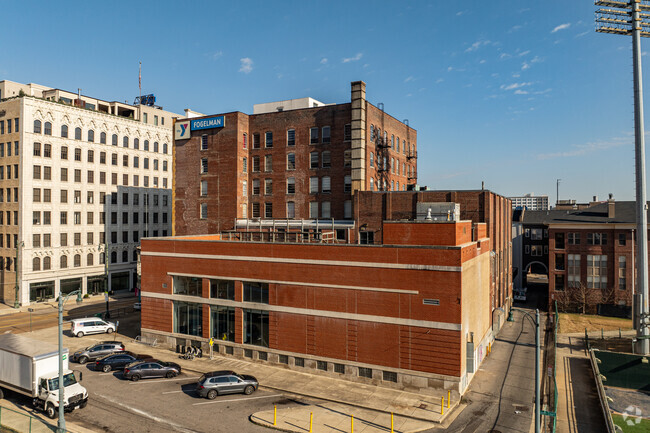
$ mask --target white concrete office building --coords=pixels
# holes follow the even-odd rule
[[[0,81],[0,300],[10,305],[47,300],[80,288],[90,294],[111,290],[134,289],[137,283],[137,248],[142,237],[171,235],[172,197],[172,118],[179,116],[156,107],[105,101],[39,85]]]

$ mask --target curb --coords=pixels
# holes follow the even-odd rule
[[[284,432],[291,433],[295,433],[295,430],[291,430],[282,428],[277,426],[273,426],[272,424],[264,422],[265,421],[258,421],[253,419],[255,414],[251,414],[249,417],[249,421],[254,424],[257,425],[274,430]]]

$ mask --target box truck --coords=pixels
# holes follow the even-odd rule
[[[26,396],[32,397],[35,408],[43,410],[49,418],[55,418],[59,407],[58,346],[12,334],[2,334],[0,338],[0,400],[4,395],[4,390],[10,390]],[[87,390],[77,382],[74,372],[68,369],[68,350],[66,347],[63,351],[64,410],[69,411],[86,406],[88,399]]]

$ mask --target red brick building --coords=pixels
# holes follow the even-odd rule
[[[217,353],[267,362],[302,371],[306,369],[361,382],[408,388],[442,387],[463,392],[487,352],[487,347],[493,339],[491,328],[490,290],[492,242],[488,224],[462,220],[448,221],[384,221],[378,228],[383,244],[261,242],[221,240],[233,234],[142,239],[142,334],[144,339],[155,339],[169,346],[196,344],[205,347],[210,336],[215,339]]]
[[[237,218],[284,219],[352,219],[352,195],[354,191],[405,191],[417,182],[417,131],[366,101],[364,81],[351,83],[351,102],[327,105],[311,99],[283,101],[256,106],[256,113],[251,115],[235,112],[175,121],[173,207],[175,234],[214,233],[233,229]]]

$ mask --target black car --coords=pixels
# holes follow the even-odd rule
[[[73,353],[71,357],[72,361],[84,364],[88,361],[93,361],[97,359],[116,352],[121,352],[125,350],[125,347],[123,343],[119,341],[102,341],[83,349],[81,349]]]
[[[201,397],[212,399],[216,398],[218,395],[234,393],[242,393],[249,395],[258,389],[259,383],[255,377],[248,375],[240,375],[232,371],[225,371],[217,371],[206,373],[202,376],[197,383],[196,390],[197,394]]]
[[[166,362],[154,359],[148,359],[150,360],[137,361],[127,365],[124,369],[124,378],[129,379],[133,381],[137,381],[142,378],[149,378],[160,377],[173,378],[181,373],[181,368],[178,364],[171,362]]]
[[[152,356],[144,354],[136,354],[129,351],[111,354],[98,359],[95,363],[95,370],[106,372],[110,372],[112,370],[119,370],[124,369],[125,366],[129,364],[137,361],[151,359]]]

